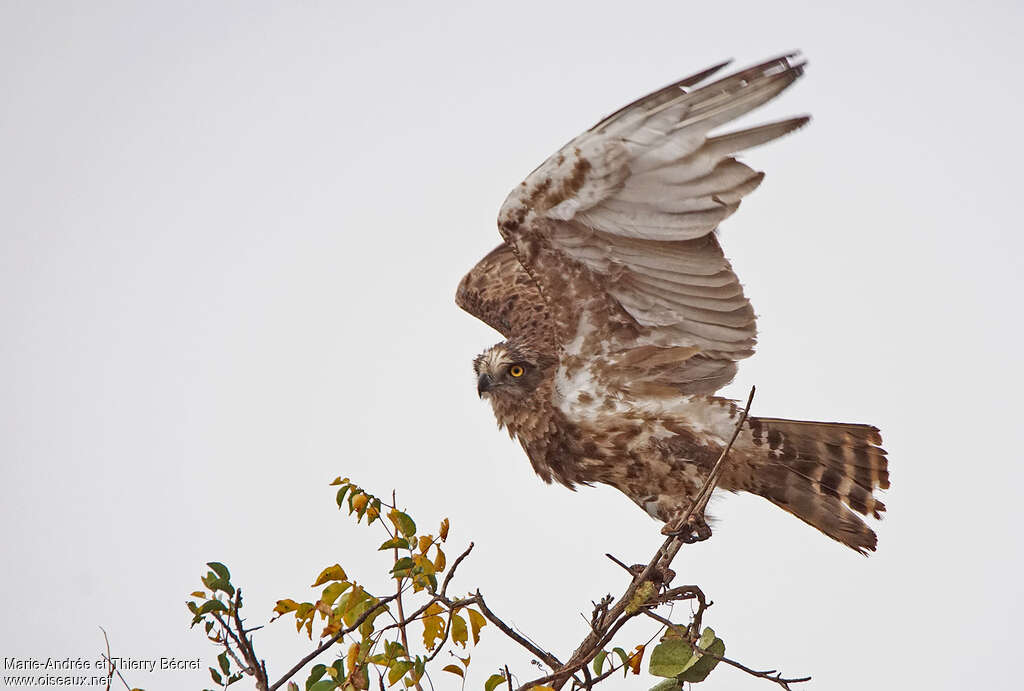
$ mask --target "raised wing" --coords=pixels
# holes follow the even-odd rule
[[[710,132],[772,99],[799,77],[803,67],[788,54],[688,91],[719,69],[720,65],[654,92],[606,118],[555,153],[508,196],[499,214],[499,230],[540,288],[551,317],[556,343],[563,358],[575,356],[605,365],[593,370],[619,389],[693,393],[715,391],[733,378],[737,361],[752,354],[756,336],[755,315],[713,232],[738,207],[742,198],[758,186],[764,176],[731,157],[736,152],[770,141],[805,124],[805,116],[713,137]]]
[[[483,321],[507,337],[530,342],[543,352],[550,352],[553,356],[553,337],[547,307],[541,296],[536,284],[523,267],[508,244],[501,244],[480,260],[460,282],[456,294],[456,305]]]

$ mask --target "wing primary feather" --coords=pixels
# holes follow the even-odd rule
[[[646,95],[626,105],[607,116],[590,128],[592,132],[601,129],[615,121],[623,114],[642,105],[656,106],[673,99],[678,95],[681,89],[693,86],[703,81],[731,63],[733,59],[728,59],[702,71],[681,79]]]
[[[752,148],[764,144],[800,128],[810,121],[810,116],[800,116],[779,122],[771,123],[708,138],[704,146],[707,151],[714,156],[724,157],[736,152]]]

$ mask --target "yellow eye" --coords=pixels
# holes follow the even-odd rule
[[[509,370],[509,374],[513,377],[521,377],[524,373],[524,368],[518,365],[513,365]]]

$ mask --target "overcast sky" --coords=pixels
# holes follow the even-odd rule
[[[455,283],[498,239],[493,219],[508,190],[571,136],[645,91],[730,56],[741,66],[798,47],[811,63],[804,79],[745,123],[811,112],[812,125],[744,158],[768,178],[721,229],[723,243],[760,317],[760,345],[725,394],[739,399],[756,383],[755,415],[867,422],[881,427],[893,474],[877,554],[863,559],[756,496],[730,496],[714,501],[715,535],[677,558],[678,582],[700,584],[716,603],[704,619],[725,639],[730,655],[752,666],[815,676],[808,689],[1017,689],[1024,564],[1020,512],[1024,465],[1019,448],[1024,240],[1020,220],[1022,6],[1019,2],[546,2],[482,3],[57,2],[0,2],[0,472],[3,555],[0,571],[0,656],[97,656],[105,627],[116,652],[131,657],[204,656],[203,673],[135,674],[128,681],[149,690],[201,688],[216,650],[189,626],[184,602],[210,559],[226,562],[245,591],[250,623],[264,622],[278,597],[310,598],[312,576],[336,560],[370,586],[383,587],[384,563],[357,566],[381,539],[338,514],[328,482],[339,474],[398,498],[425,525],[450,516],[452,549],[477,541],[455,590],[482,589],[492,607],[545,647],[565,657],[585,633],[591,600],[625,587],[624,575],[602,555],[645,562],[661,541],[657,525],[622,496],[605,487],[571,492],[542,484],[475,394],[470,359],[500,337],[453,305]],[[525,681],[537,670],[493,630],[473,662],[472,689],[504,661]],[[283,621],[256,634],[274,678],[310,647]],[[705,685],[710,689],[771,689],[770,683],[720,668]],[[645,673],[607,688],[646,689],[654,683]],[[621,641],[639,643],[642,625]]]

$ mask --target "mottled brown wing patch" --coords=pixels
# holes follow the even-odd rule
[[[507,338],[514,338],[534,344],[538,348],[550,341],[550,320],[546,306],[534,281],[522,266],[509,246],[501,244],[485,256],[460,281],[456,294],[456,305],[480,319],[501,333]]]

